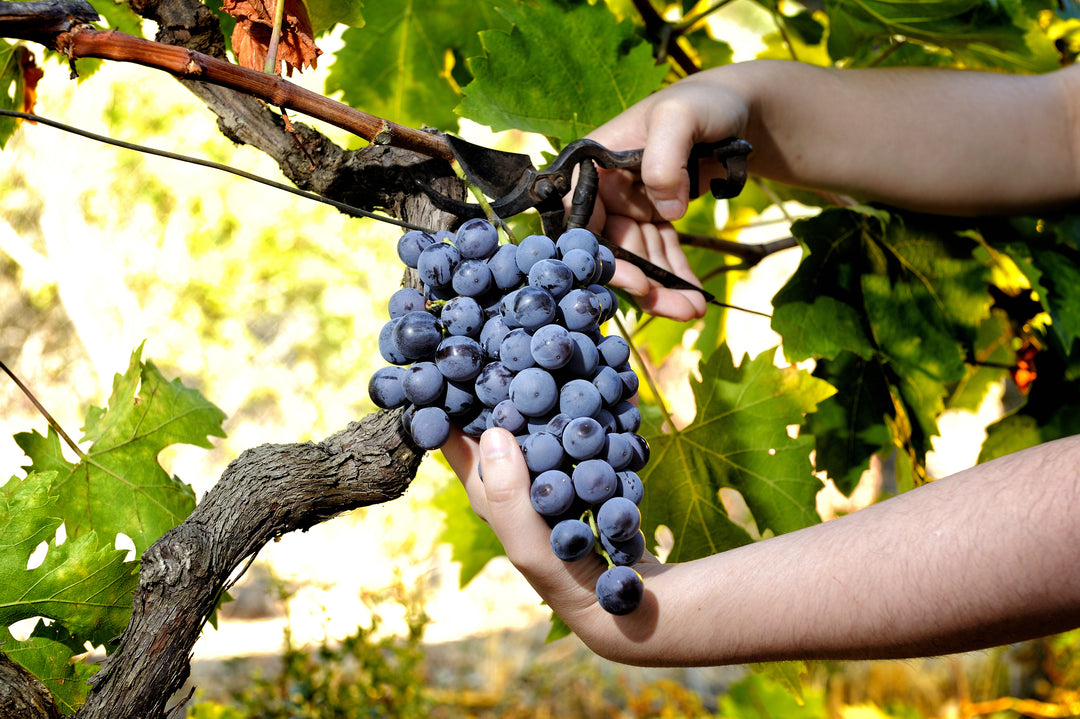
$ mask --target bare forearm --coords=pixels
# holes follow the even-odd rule
[[[916,69],[833,70],[786,62],[756,62],[714,70],[750,101],[746,135],[755,147],[751,168],[759,174],[799,186],[828,189],[921,210],[959,214],[1011,212],[1057,205],[1080,199],[1080,164],[1076,152],[1078,127],[1070,107],[1080,89],[1080,67],[1041,76],[1017,76],[993,73]]]
[[[648,600],[642,608],[652,621],[623,622],[593,634],[597,651],[627,662],[653,664],[712,664],[799,658],[876,658],[922,656],[975,649],[1050,634],[1080,625],[1080,573],[1075,571],[1080,552],[1080,525],[1074,517],[1080,495],[1080,438],[1069,438],[985,464],[837,520],[690,563],[647,570]]]

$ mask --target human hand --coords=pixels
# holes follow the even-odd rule
[[[747,125],[749,112],[747,102],[721,68],[686,78],[636,104],[588,135],[611,150],[644,149],[640,173],[624,170],[600,170],[599,195],[590,228],[632,252],[696,285],[700,285],[685,257],[671,222],[683,216],[688,204],[691,178],[686,169],[693,144],[740,135]],[[634,296],[644,311],[685,321],[705,314],[706,302],[699,292],[667,289],[646,277],[637,267],[619,261],[613,283]],[[717,162],[702,166],[702,177],[692,179],[703,182],[722,173]]]
[[[646,592],[641,605],[627,616],[610,615],[599,606],[595,593],[596,580],[607,566],[597,555],[574,562],[563,562],[553,554],[549,543],[550,529],[541,515],[536,512],[530,501],[528,470],[515,438],[503,429],[492,429],[485,432],[478,442],[455,429],[441,450],[464,486],[473,509],[493,530],[503,546],[507,557],[559,617],[597,654],[623,661],[632,661],[655,631],[658,612],[657,597],[650,589],[649,577],[665,569],[649,553],[634,567],[646,580]]]

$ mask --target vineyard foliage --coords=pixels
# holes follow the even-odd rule
[[[945,410],[977,408],[993,387],[1007,386],[1005,415],[990,427],[980,457],[986,459],[1076,432],[1080,382],[1076,343],[1080,330],[1080,224],[1074,216],[949,218],[831,200],[761,180],[729,203],[727,225],[715,227],[713,200],[699,199],[679,229],[729,239],[779,204],[796,200],[814,211],[790,226],[802,254],[799,266],[772,299],[771,327],[783,340],[779,348],[754,357],[734,355],[725,340],[725,311],[713,306],[705,320],[690,327],[641,315],[624,297],[624,325],[637,350],[655,367],[676,350],[698,352],[701,360],[692,388],[697,417],[685,426],[673,420],[664,392],[643,384],[645,431],[654,451],[642,513],[649,538],[661,526],[671,529],[670,559],[688,560],[819,522],[814,500],[824,475],[849,494],[875,455],[894,459],[900,491],[928,480],[926,462]],[[754,55],[843,67],[926,66],[1038,74],[1071,62],[1080,42],[1080,11],[1048,0],[932,0],[915,4],[862,0],[649,3],[645,0],[413,0],[397,3],[307,2],[316,42],[334,46],[318,60],[331,66],[324,92],[364,111],[407,126],[457,131],[462,118],[488,127],[542,136],[554,152],[640,99],[696,69]],[[56,432],[20,434],[18,441],[30,459],[26,475],[4,485],[0,538],[10,550],[0,558],[0,573],[9,592],[28,583],[12,577],[21,572],[50,574],[29,593],[4,600],[3,627],[25,617],[49,616],[26,643],[5,636],[4,651],[47,680],[68,709],[80,701],[70,677],[90,670],[66,661],[89,641],[98,645],[122,630],[134,581],[133,565],[112,547],[117,533],[130,537],[140,552],[192,510],[194,494],[157,464],[157,453],[174,442],[206,446],[208,437],[221,436],[222,414],[198,394],[166,379],[136,352],[126,373],[118,377],[107,409],[90,409],[84,429],[85,455],[70,461]],[[447,532],[466,582],[502,549],[473,514],[456,486],[437,499],[447,513]],[[0,39],[0,109],[32,110],[43,49]],[[686,248],[711,293],[727,297],[750,265],[705,247]],[[146,28],[125,3],[94,2],[104,25],[139,35]],[[739,493],[750,515],[730,518],[723,490]],[[44,565],[27,571],[30,552],[43,540],[49,546]],[[226,38],[234,38],[235,20],[212,0]],[[14,120],[0,117],[0,147],[19,129]],[[756,38],[750,49],[728,42],[728,35]],[[93,84],[92,63],[79,63],[84,84]],[[537,226],[534,217],[521,217],[519,237]],[[53,537],[63,523],[67,542]]]

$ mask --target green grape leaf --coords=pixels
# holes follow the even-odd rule
[[[982,45],[1015,55],[1022,56],[1028,53],[1024,29],[1017,25],[1003,3],[992,3],[981,0],[927,0],[917,3],[898,3],[887,0],[827,0],[824,6],[829,19],[828,50],[834,60],[856,57],[876,40],[886,40],[898,35],[917,42],[951,48],[963,48],[976,44]]]
[[[818,360],[813,375],[843,389],[818,404],[816,411],[808,415],[804,426],[815,439],[815,468],[825,472],[843,494],[850,495],[869,464],[871,456],[887,448],[892,442],[885,418],[894,412],[888,381],[881,365],[876,361],[863,359],[851,353],[843,353],[834,360]]]
[[[115,30],[138,37],[143,37],[142,26],[143,19],[133,11],[130,4],[106,0],[105,2],[97,2],[93,3],[95,9],[105,21],[106,26],[111,30]]]
[[[191,487],[165,472],[157,461],[158,454],[169,445],[183,443],[210,448],[209,436],[223,437],[224,413],[196,391],[185,387],[177,380],[169,382],[151,362],[141,363],[141,346],[133,352],[127,372],[115,376],[108,408],[90,408],[84,427],[84,442],[92,442],[81,461],[72,465],[63,456],[59,438],[51,428],[45,437],[36,432],[17,434],[15,440],[32,461],[28,471],[58,471],[59,500],[56,507],[70,538],[94,530],[110,541],[119,532],[131,538],[139,555],[168,529],[183,521],[196,502]]]
[[[771,350],[735,366],[729,348],[724,344],[700,367],[702,382],[692,384],[698,413],[693,424],[679,431],[663,432],[653,416],[643,432],[651,446],[651,462],[639,473],[647,488],[642,507],[644,532],[651,537],[659,525],[667,525],[676,537],[670,561],[683,561],[715,553],[751,542],[747,532],[729,518],[718,496],[722,487],[736,489],[746,502],[759,532],[783,533],[818,522],[814,499],[822,484],[813,474],[809,458],[814,438],[809,436],[790,437],[787,426],[803,424],[803,416],[834,392],[833,387],[795,367],[775,367]]]
[[[124,563],[126,553],[101,542],[93,531],[57,544],[54,534],[61,523],[56,511],[59,500],[55,474],[31,472],[26,479],[12,478],[0,491],[0,546],[7,548],[0,556],[0,626],[37,616],[43,616],[61,624],[76,640],[75,650],[88,638],[96,644],[108,642],[125,627],[131,607],[131,593],[135,585],[135,563]],[[41,563],[33,569],[27,569],[31,555],[43,541],[47,551]]]
[[[782,336],[785,358],[794,362],[812,358],[834,359],[841,351],[849,351],[865,358],[872,357],[874,349],[864,317],[859,276],[864,269],[863,258],[872,237],[880,237],[889,218],[887,213],[867,208],[854,208],[850,210],[827,210],[812,218],[798,221],[792,225],[792,232],[804,245],[806,253],[795,273],[773,298],[772,328]]]
[[[0,40],[0,109],[23,111],[23,75],[19,60],[20,54],[26,50],[20,45]],[[15,133],[19,120],[9,117],[0,117],[0,151],[4,148],[7,141]]]
[[[43,629],[40,623],[33,635],[25,641],[17,641],[5,627],[0,626],[0,645],[7,656],[27,670],[46,686],[62,713],[69,716],[82,706],[89,689],[88,681],[96,672],[99,667],[72,658],[85,650],[74,651],[66,643],[37,634]]]
[[[973,349],[974,363],[968,366],[964,377],[952,391],[948,399],[947,406],[951,409],[963,409],[975,412],[981,405],[990,387],[1002,381],[1008,373],[1007,367],[1012,366],[1017,359],[1013,343],[1016,339],[1012,324],[1004,311],[995,308],[988,317],[979,326]]]
[[[507,27],[507,22],[496,12],[493,0],[408,0],[398,3],[369,3],[365,9],[363,29],[351,28],[343,33],[344,46],[337,52],[326,81],[325,92],[329,95],[340,92],[345,103],[361,108],[367,112],[407,126],[419,127],[425,125],[452,131],[459,119],[452,109],[460,100],[455,64],[463,64],[463,58],[481,53],[478,31]]]
[[[307,8],[314,34],[319,34],[338,24],[359,28],[365,26],[365,19],[363,11],[364,3],[360,0],[303,0]],[[383,3],[375,3],[376,6]]]
[[[462,588],[478,575],[491,559],[505,554],[503,547],[490,527],[477,516],[470,506],[466,492],[457,482],[449,483],[436,495],[433,501],[435,507],[443,512],[445,519],[439,541],[451,545],[451,558],[461,564],[459,579]]]
[[[462,89],[465,97],[456,112],[495,130],[520,129],[560,139],[559,145],[577,139],[660,87],[667,68],[654,62],[649,44],[635,39],[632,21],[618,22],[604,4],[579,3],[567,9],[553,0],[541,0],[534,4],[522,3],[500,9],[513,24],[511,31],[491,30],[480,33],[485,54],[468,60],[474,80]]]

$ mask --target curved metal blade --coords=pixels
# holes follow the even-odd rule
[[[453,155],[461,167],[467,179],[489,197],[498,199],[508,196],[520,183],[525,176],[536,171],[530,156],[524,154],[495,150],[477,145],[448,134],[446,138]]]

